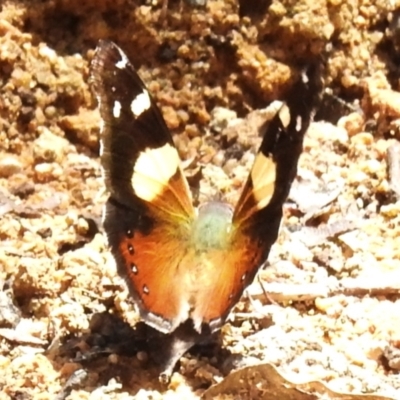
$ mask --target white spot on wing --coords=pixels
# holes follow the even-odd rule
[[[302,128],[302,119],[300,115],[298,115],[296,119],[296,126],[295,128],[297,132],[300,132]]]
[[[121,114],[121,109],[122,107],[120,102],[119,101],[115,101],[114,103],[113,110],[113,115],[115,118],[119,118]]]
[[[119,50],[119,52],[121,56],[121,60],[118,61],[115,65],[118,69],[122,69],[126,68],[128,62],[128,58],[126,56],[123,52]]]
[[[140,94],[132,101],[131,106],[131,110],[135,117],[136,117],[140,116],[143,112],[149,109],[151,105],[151,102],[149,94],[147,90],[142,90],[144,91]]]
[[[132,185],[136,195],[146,201],[151,201],[159,196],[165,189],[171,177],[175,174],[179,167],[180,161],[177,151],[171,144],[168,143],[161,147],[153,149],[147,149],[140,154],[135,164],[132,176]]]
[[[289,126],[291,117],[289,107],[285,104],[284,103],[278,112],[279,117],[284,127],[286,128]]]
[[[104,152],[104,145],[102,140],[100,140],[100,142],[99,155],[102,156]],[[101,123],[103,126],[104,128],[104,123],[102,120]],[[100,132],[102,132],[102,128],[101,127]]]
[[[127,60],[125,59],[123,59],[121,60],[116,63],[116,67],[120,69],[124,69],[125,68],[127,64]]]

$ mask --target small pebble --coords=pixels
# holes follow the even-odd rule
[[[220,107],[216,107],[211,111],[211,115],[210,128],[217,132],[220,132],[228,126],[230,122],[236,119],[237,119],[237,114],[233,111],[226,108]]]
[[[46,182],[52,179],[53,177],[54,164],[52,163],[41,163],[36,165],[34,169],[35,175],[36,180],[39,182]]]
[[[10,155],[4,157],[0,159],[0,177],[6,178],[18,173],[22,171],[23,167],[21,163],[17,158]]]
[[[65,139],[52,133],[50,130],[42,128],[40,132],[40,136],[36,139],[33,145],[33,150],[34,158],[36,162],[46,162],[48,163],[56,161],[61,162],[64,155],[69,148],[69,142]]]
[[[351,137],[362,131],[365,123],[363,116],[360,113],[354,112],[350,114],[341,118],[338,122],[338,126],[343,128],[346,130],[350,137]]]

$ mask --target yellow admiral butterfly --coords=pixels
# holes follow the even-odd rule
[[[99,103],[101,118],[101,164],[104,171],[105,184],[110,194],[105,210],[104,226],[119,272],[125,279],[145,322],[163,333],[170,333],[190,320],[197,333],[206,330],[212,333],[219,329],[247,286],[252,282],[258,270],[266,260],[271,247],[276,240],[282,216],[282,207],[296,173],[298,160],[302,150],[302,143],[321,89],[318,64],[310,66],[295,85],[287,101],[266,127],[266,132],[236,207],[220,202],[212,202],[201,205],[198,210],[193,207],[189,187],[180,166],[180,159],[171,135],[158,108],[124,52],[111,41],[100,41],[91,65],[91,84]]]

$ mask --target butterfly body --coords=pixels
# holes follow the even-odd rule
[[[230,234],[232,230],[232,223],[233,209],[228,204],[217,202],[209,202],[200,207],[197,218],[193,222],[191,232],[191,246],[196,249],[196,253],[211,251],[213,249],[226,249],[230,243]]]
[[[294,94],[265,128],[266,133],[239,200],[235,207],[219,202],[206,203],[197,210],[193,207],[189,187],[180,166],[180,159],[170,134],[159,110],[125,54],[112,42],[100,41],[91,66],[91,83],[99,103],[102,122],[101,133],[101,161],[106,186],[110,194],[105,210],[104,226],[120,275],[124,277],[145,323],[165,333],[171,333],[191,320],[196,332],[214,332],[222,326],[229,313],[266,259],[270,249],[277,237],[282,215],[282,205],[286,198],[295,175],[304,135],[321,88],[315,69],[293,89]]]

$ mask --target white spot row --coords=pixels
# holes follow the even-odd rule
[[[149,94],[145,89],[141,94],[140,94],[132,101],[131,106],[131,110],[134,115],[135,118],[139,117],[140,115],[151,107],[151,102]],[[120,102],[116,100],[114,103],[113,108],[113,116],[118,119],[121,115],[121,112],[122,106]]]

